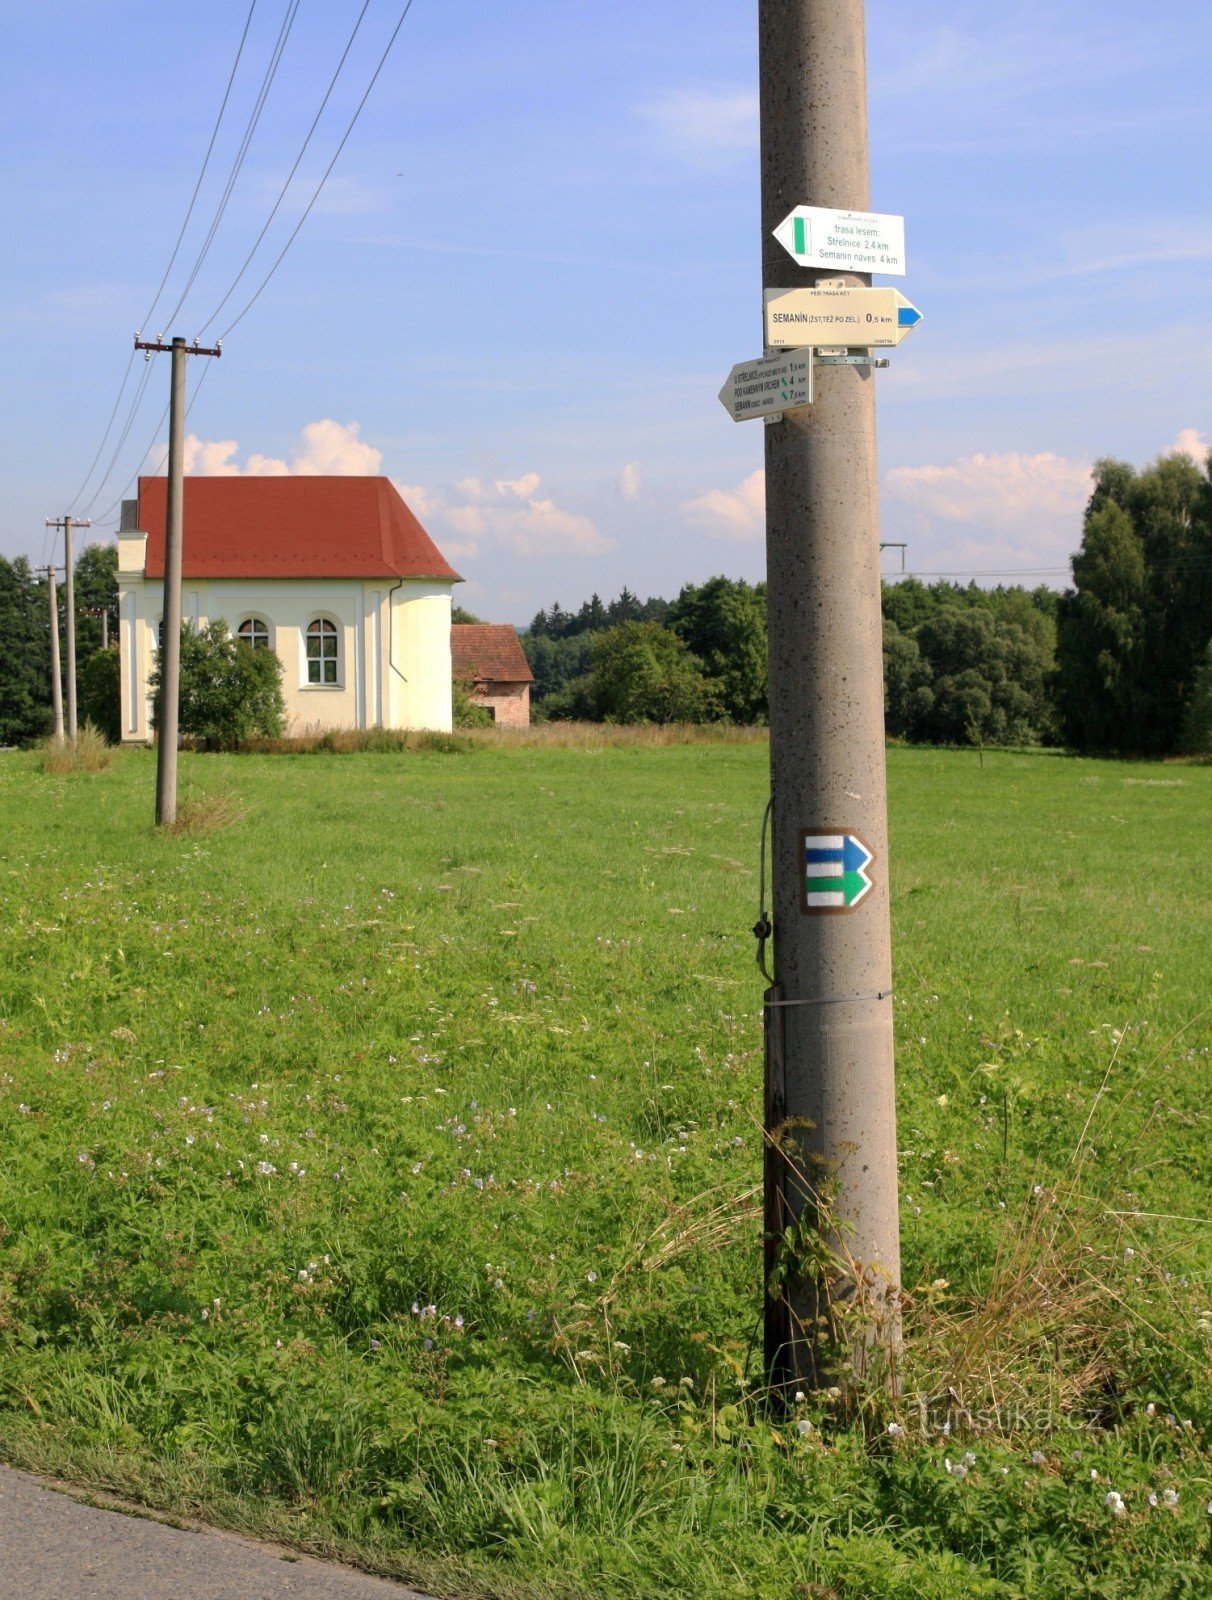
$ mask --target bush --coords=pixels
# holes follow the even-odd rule
[[[452,710],[453,726],[457,729],[465,729],[487,727],[493,725],[493,718],[486,708],[475,703],[471,698],[468,683],[456,675],[452,680]]]
[[[106,650],[98,650],[87,659],[79,676],[78,699],[80,715],[88,719],[113,745],[121,741],[121,692],[120,653],[116,643]]]
[[[203,741],[208,748],[224,748],[254,736],[276,737],[283,732],[286,710],[282,693],[282,663],[274,651],[255,648],[231,636],[224,621],[216,620],[195,632],[188,624],[182,627],[180,680],[179,731]],[[155,724],[158,728],[160,659],[158,651],[149,683],[155,707]]]

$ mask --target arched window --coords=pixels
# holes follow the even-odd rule
[[[269,629],[264,620],[256,616],[249,616],[240,623],[237,632],[238,639],[254,649],[268,649],[270,645]]]
[[[336,623],[324,617],[313,620],[308,626],[306,636],[306,658],[309,683],[321,685],[338,685],[339,634]]]

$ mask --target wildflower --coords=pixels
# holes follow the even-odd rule
[[[1153,1418],[1156,1414],[1156,1407],[1154,1403],[1150,1401],[1145,1408],[1145,1416],[1148,1418]]]
[[[976,1456],[972,1451],[967,1451],[960,1462],[966,1468],[970,1468],[976,1465]]]
[[[1046,1461],[1045,1453],[1038,1449],[1034,1449],[1031,1453],[1031,1460],[1034,1465],[1039,1466],[1043,1466]]]
[[[596,1282],[598,1276],[595,1270],[590,1269],[586,1274],[587,1281],[592,1284]]]
[[[1123,1259],[1126,1261],[1130,1260],[1135,1256],[1136,1252],[1132,1247],[1128,1246],[1124,1248],[1123,1255]]]
[[[381,1341],[372,1337],[369,1342],[369,1350],[376,1351],[381,1348]]]
[[[455,1316],[454,1321],[454,1326],[461,1329],[464,1325],[464,1316],[460,1313]]]
[[[1090,1471],[1090,1477],[1092,1481],[1097,1481],[1099,1475],[1097,1469],[1092,1468]]]
[[[273,1163],[263,1160],[256,1164],[256,1170],[260,1175],[267,1176],[276,1174],[277,1170]]]
[[[692,1377],[684,1376],[679,1381],[679,1386],[685,1388],[690,1389],[694,1389],[694,1381]]]
[[[1122,1496],[1115,1491],[1110,1491],[1104,1498],[1104,1503],[1115,1517],[1120,1518],[1126,1516],[1126,1507]]]
[[[805,1392],[801,1390],[797,1390],[794,1396],[795,1403],[799,1404],[804,1402],[806,1398]]]
[[[209,1309],[203,1308],[200,1314],[203,1321],[208,1320],[210,1314]]]
[[[963,1461],[958,1461],[953,1464],[949,1458],[945,1458],[944,1466],[947,1473],[957,1479],[961,1481],[967,1477],[968,1473],[968,1468]]]
[[[813,1430],[813,1425],[807,1418],[797,1420],[795,1424],[796,1433],[802,1438],[806,1438]]]
[[[1171,1488],[1167,1488],[1162,1491],[1162,1502],[1169,1507],[1177,1507],[1179,1497],[1177,1491]]]
[[[902,1425],[894,1421],[887,1424],[887,1432],[894,1437],[901,1437],[904,1433],[904,1429]]]
[[[651,1381],[651,1388],[658,1391],[662,1389],[666,1386],[666,1379],[660,1376],[656,1376]]]
[[[1148,1503],[1155,1508],[1159,1503],[1159,1498],[1156,1491],[1150,1491],[1148,1498]]]

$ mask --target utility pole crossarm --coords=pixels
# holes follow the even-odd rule
[[[153,353],[171,353],[175,344],[179,342],[185,345],[185,354],[219,358],[222,354],[222,344],[219,340],[214,347],[201,347],[196,339],[192,345],[175,339],[170,343],[166,343],[161,339],[154,341],[144,341],[136,333],[134,346],[136,350],[142,350],[149,355]]]

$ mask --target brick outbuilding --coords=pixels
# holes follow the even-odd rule
[[[489,711],[495,722],[502,726],[527,727],[530,721],[530,686],[533,678],[515,627],[507,624],[470,623],[452,625],[450,632],[453,675],[466,683],[471,701]]]

